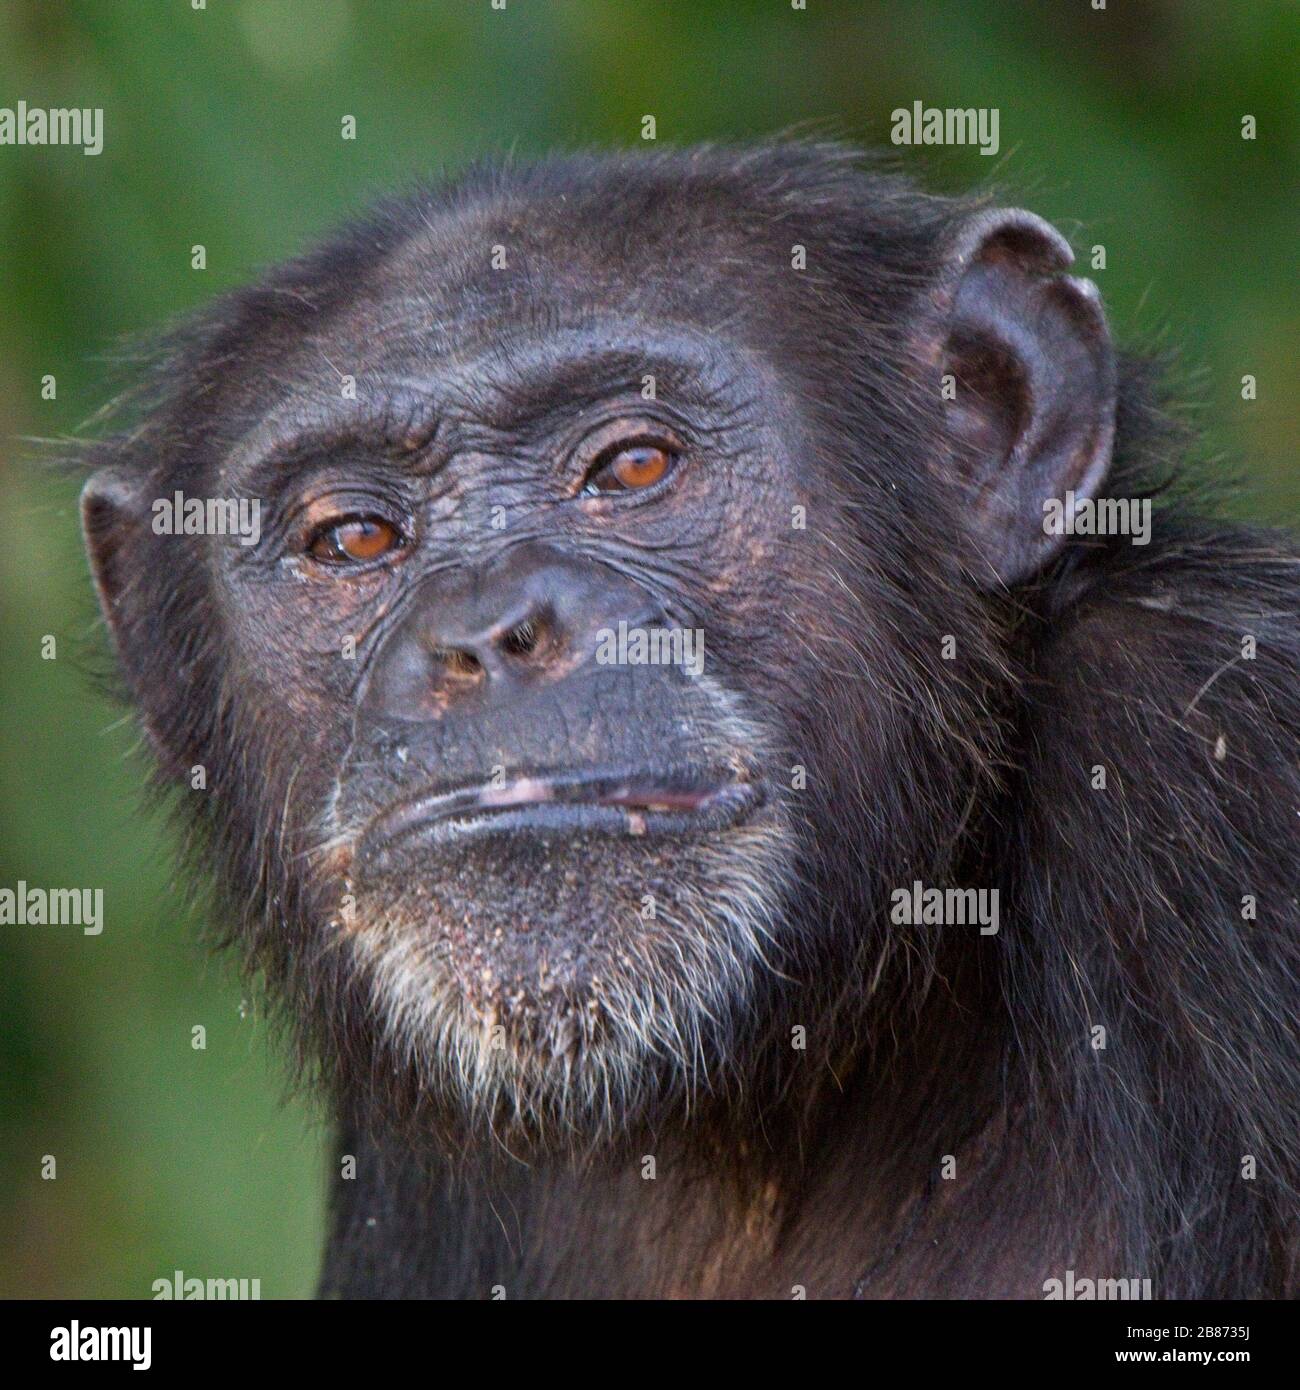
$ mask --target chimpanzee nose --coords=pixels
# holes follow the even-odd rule
[[[364,701],[369,713],[416,720],[442,717],[454,703],[478,700],[493,702],[515,697],[531,688],[565,679],[594,660],[602,629],[617,629],[619,622],[649,627],[661,619],[660,611],[643,588],[596,561],[566,556],[545,545],[533,543],[509,549],[486,566],[459,569],[424,580],[407,615],[386,640],[377,658]]]
[[[539,667],[558,656],[557,629],[553,606],[531,603],[522,614],[476,625],[470,629],[454,621],[430,624],[424,645],[445,683],[477,683],[492,675],[499,679],[516,672],[516,668],[529,664]]]

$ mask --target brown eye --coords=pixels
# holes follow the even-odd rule
[[[389,523],[377,517],[352,517],[324,528],[316,533],[308,547],[308,552],[314,559],[327,563],[364,563],[378,559],[396,549],[401,544],[401,537],[397,529]]]
[[[654,485],[667,476],[677,461],[677,454],[663,446],[651,444],[639,444],[620,448],[600,462],[591,475],[585,489],[589,493],[605,493],[645,489]]]

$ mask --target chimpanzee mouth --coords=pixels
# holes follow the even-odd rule
[[[488,783],[425,792],[388,808],[372,820],[361,837],[360,859],[372,864],[399,841],[447,845],[478,837],[519,833],[558,835],[594,833],[626,837],[699,833],[732,827],[752,814],[764,801],[761,786],[725,774],[684,771],[669,773],[640,770],[628,773],[565,773],[515,777],[500,786]]]

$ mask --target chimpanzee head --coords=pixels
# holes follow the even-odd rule
[[[1069,248],[1037,217],[924,197],[835,147],[796,146],[571,159],[482,171],[390,203],[316,252],[223,299],[168,346],[133,428],[97,447],[83,512],[93,569],[132,699],[240,921],[250,960],[269,974],[320,1054],[410,1105],[540,1137],[583,1142],[779,1075],[797,1023],[831,1056],[893,954],[878,911],[890,886],[941,872],[960,850],[974,800],[992,785],[1004,727],[1010,591],[1036,580],[1062,543],[1042,526],[1046,499],[1096,492],[1110,457],[1115,374],[1096,292],[1068,275]],[[200,517],[257,516],[256,531],[165,523]]]

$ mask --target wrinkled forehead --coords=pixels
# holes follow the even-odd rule
[[[342,310],[335,328],[370,363],[403,371],[447,369],[466,362],[507,364],[512,357],[536,359],[585,339],[593,346],[606,336],[614,353],[643,340],[678,340],[684,347],[718,345],[721,330],[742,347],[758,280],[770,272],[760,251],[747,251],[741,237],[715,231],[705,236],[667,208],[659,220],[616,225],[595,206],[569,207],[562,198],[509,201],[433,214],[374,268],[361,292]]]
[[[737,254],[715,256],[697,243],[688,255],[663,224],[646,235],[619,233],[587,220],[510,205],[435,215],[361,274],[334,308],[297,340],[284,343],[270,379],[262,380],[270,398],[257,423],[223,459],[222,474],[242,476],[309,441],[417,439],[432,427],[483,429],[516,436],[564,422],[613,397],[662,400],[705,426],[775,397],[775,374],[757,333],[751,342],[737,326],[746,322],[756,274]]]

